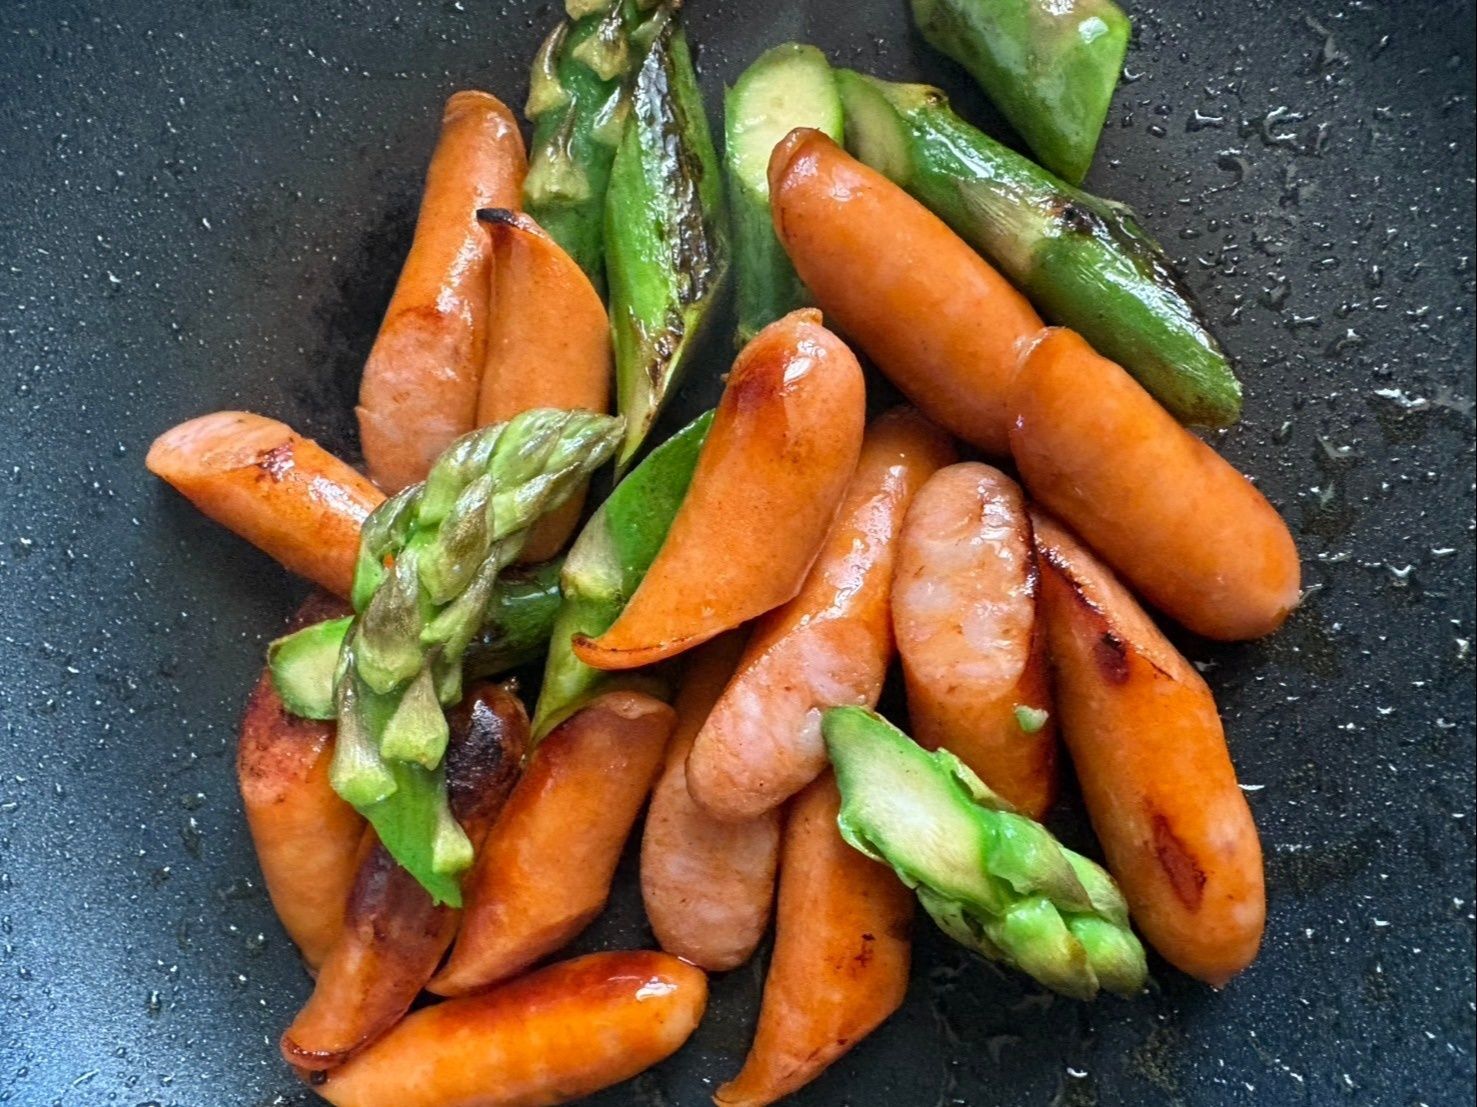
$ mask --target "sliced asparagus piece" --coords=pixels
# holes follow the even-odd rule
[[[389,852],[440,902],[460,903],[454,877],[470,863],[471,846],[450,814],[439,767],[448,732],[441,707],[460,700],[463,658],[495,597],[501,570],[516,558],[534,521],[560,504],[614,452],[623,428],[620,419],[588,412],[535,409],[457,440],[436,462],[425,481],[386,501],[364,524],[353,592],[357,614],[343,641],[335,682],[337,737],[330,778],[335,790],[371,821]]]
[[[797,126],[819,129],[839,142],[843,136],[842,106],[831,68],[824,55],[813,46],[789,43],[769,49],[748,67],[725,96],[725,153],[733,231],[739,345],[744,344],[767,324],[810,301],[774,231],[769,206],[768,161],[775,145]]]
[[[464,676],[470,679],[490,677],[534,660],[546,649],[560,604],[559,580],[565,560],[561,557],[526,567],[505,571],[500,577],[482,629],[470,644],[464,659]]]
[[[626,419],[626,436],[617,459],[618,471],[629,465],[682,374],[702,326],[711,313],[729,264],[720,170],[685,37],[674,20],[662,25],[636,76],[631,95],[631,116],[615,158],[606,200],[605,245],[619,406]]]
[[[570,0],[566,5],[569,17],[556,26],[535,56],[525,114],[535,123],[524,190],[524,207],[581,267],[599,292],[605,289],[603,238],[605,198],[613,160],[628,113],[629,83],[643,48],[671,13],[670,4],[653,5],[632,0],[608,0],[592,3]]]
[[[562,557],[501,575],[481,631],[469,646],[464,661],[464,674],[473,678],[492,676],[535,659],[547,643],[559,605],[559,575],[563,565]],[[335,719],[334,680],[342,644],[353,620],[350,616],[316,623],[273,641],[268,648],[268,665],[274,684],[286,708],[295,715],[316,720]]]
[[[913,18],[928,42],[966,68],[1048,169],[1073,184],[1080,184],[1089,168],[1124,61],[1131,29],[1127,15],[1109,0],[912,0]]]
[[[1227,358],[1165,254],[1126,206],[1094,197],[1059,180],[957,117],[941,91],[926,85],[891,83],[842,69],[836,73],[846,111],[848,145],[863,160],[915,195],[1003,270],[1050,319],[1079,331],[1100,353],[1124,366],[1182,422],[1211,426],[1231,425],[1240,417],[1241,388]]]
[[[346,616],[313,624],[272,641],[268,646],[267,662],[274,686],[288,711],[301,717],[318,720],[329,720],[335,717],[333,688],[341,647],[353,619]]]
[[[571,644],[575,634],[600,635],[613,624],[658,552],[685,495],[714,415],[711,411],[700,416],[654,450],[617,486],[581,531],[566,559],[561,579],[562,602],[554,622],[542,685],[532,724],[533,741],[537,741],[596,694],[609,689],[614,680],[627,678],[588,667],[574,655]]]
[[[1093,862],[1063,847],[1042,825],[1012,810],[949,751],[927,752],[877,714],[856,706],[830,709],[823,716],[823,732],[843,798],[838,823],[844,840],[865,854],[892,867],[946,934],[989,958],[1013,965],[1055,991],[1088,1000],[1102,987],[1130,996],[1143,989],[1147,973],[1143,949],[1129,927],[1126,904],[1110,876]]]

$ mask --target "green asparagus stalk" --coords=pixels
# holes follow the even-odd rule
[[[1126,996],[1142,991],[1147,973],[1144,950],[1130,929],[1126,903],[1110,876],[1100,866],[1062,846],[1042,825],[1014,811],[949,751],[927,752],[880,716],[858,706],[828,709],[823,718],[823,732],[843,800],[837,822],[844,840],[863,853],[892,867],[917,896],[936,923],[955,940],[988,958],[1014,966],[1055,991],[1080,999],[1092,999],[1101,987]]]
[[[537,659],[546,649],[560,604],[559,578],[565,561],[562,556],[535,565],[508,570],[501,575],[482,628],[469,645],[463,664],[464,676],[470,680],[494,676]]]
[[[967,69],[1047,168],[1074,185],[1081,183],[1089,168],[1121,72],[1131,30],[1127,15],[1111,0],[986,0],[912,0],[913,18],[927,41]]]
[[[575,634],[599,636],[613,624],[656,556],[684,497],[713,418],[711,410],[700,416],[651,452],[616,488],[590,519],[568,553],[561,579],[562,600],[549,641],[546,666],[532,725],[533,740],[538,740],[595,695],[627,676],[595,670],[576,658],[571,645]]]
[[[630,77],[658,27],[670,17],[673,5],[644,3],[637,0],[565,0],[568,17],[556,26],[535,56],[525,114],[535,123],[524,187],[524,207],[582,268],[598,291],[605,289],[603,238],[605,198],[613,159],[627,120]]]
[[[745,344],[768,323],[809,302],[809,298],[773,228],[769,202],[768,162],[775,145],[797,126],[819,129],[839,142],[843,136],[843,111],[831,68],[823,53],[812,46],[789,43],[769,49],[751,64],[725,94],[725,157],[733,234],[739,345]]]
[[[375,510],[363,526],[352,596],[357,613],[342,643],[334,685],[337,737],[329,777],[335,790],[369,819],[387,850],[440,902],[461,903],[457,875],[471,863],[471,845],[449,810],[441,764],[449,731],[442,708],[460,699],[463,659],[494,599],[501,571],[521,552],[530,526],[544,513],[560,505],[616,448],[622,427],[620,419],[588,412],[536,409],[460,438],[435,462],[425,482],[402,491]]]
[[[606,257],[619,406],[626,419],[626,436],[618,457],[617,470],[624,470],[634,457],[681,376],[702,327],[710,315],[729,266],[721,174],[686,41],[675,19],[662,25],[635,78],[631,96],[631,117],[615,158],[606,200]]]
[[[891,83],[846,70],[836,73],[846,111],[848,144],[857,156],[912,193],[996,264],[1052,320],[1077,330],[1103,355],[1123,365],[1181,421],[1210,426],[1228,426],[1240,417],[1241,389],[1229,361],[1165,255],[1126,206],[1097,198],[1066,184],[957,117],[941,91],[925,85]]]
[[[340,651],[353,618],[346,616],[316,623],[272,641],[268,646],[267,663],[276,690],[286,710],[300,717],[318,720],[329,720],[335,717],[333,688]]]
[[[558,558],[519,570],[511,570],[500,577],[481,630],[468,647],[463,666],[466,677],[481,678],[495,675],[535,659],[546,645],[559,604],[559,576],[564,560]],[[319,720],[335,719],[333,690],[339,654],[353,619],[346,616],[310,625],[273,641],[268,648],[268,667],[275,686],[288,711],[301,717]]]

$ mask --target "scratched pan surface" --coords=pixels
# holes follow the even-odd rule
[[[245,832],[231,772],[235,721],[267,640],[304,589],[146,477],[141,462],[150,437],[181,418],[224,406],[265,411],[353,455],[350,397],[410,233],[419,184],[443,96],[470,83],[520,102],[529,54],[554,17],[551,4],[345,0],[166,3],[9,0],[0,7],[0,375],[0,1103],[240,1106],[307,1103],[273,1047],[308,985],[266,904]],[[1266,846],[1272,910],[1262,959],[1221,995],[1156,965],[1154,990],[1134,1003],[1069,1004],[972,961],[922,926],[910,998],[891,1022],[794,1101],[805,1105],[1459,1104],[1473,1101],[1473,224],[1473,11],[1470,3],[1222,3],[1133,5],[1138,34],[1090,185],[1137,206],[1183,267],[1244,372],[1248,417],[1219,444],[1260,481],[1297,531],[1313,595],[1276,639],[1231,649],[1189,644],[1220,696]],[[902,2],[690,0],[688,17],[710,103],[760,47],[798,37],[887,76],[935,78],[993,128],[997,121],[908,30]],[[711,1016],[679,1057],[595,1103],[695,1106],[740,1063],[760,988],[758,965],[716,981]],[[608,916],[581,941],[582,948],[649,943],[628,866]],[[698,367],[680,405],[689,414],[716,397],[722,350]],[[1068,804],[1057,825],[1080,836]]]

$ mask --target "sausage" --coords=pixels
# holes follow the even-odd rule
[[[926,416],[950,432],[993,454],[1006,455],[1010,383],[1018,368],[1021,349],[1044,325],[1024,297],[939,219],[892,182],[855,159],[820,131],[798,128],[776,146],[768,165],[774,230],[815,301],[845,336],[857,343]]]
[[[1069,525],[1153,605],[1196,633],[1222,640],[1252,639],[1277,629],[1300,600],[1299,556],[1284,521],[1255,487],[1207,445],[1177,423],[1125,370],[1096,354],[1074,331],[1052,328],[1032,350],[1016,383],[1011,445],[1022,480],[1033,497]]]
[[[731,633],[695,651],[675,703],[677,722],[660,779],[654,789],[645,822],[640,865],[642,893],[648,919],[662,949],[710,971],[726,971],[748,961],[768,925],[774,895],[781,826],[779,810],[772,810],[748,821],[720,821],[694,802],[688,790],[686,764],[692,741],[735,668],[742,646],[742,636]]]
[[[438,904],[370,832],[346,908],[344,929],[324,960],[312,995],[282,1037],[281,1050],[288,1063],[304,1070],[325,1070],[339,1065],[395,1025],[404,1015],[440,963],[455,934],[461,912]],[[518,698],[505,687],[488,684],[473,689],[449,715],[451,733],[446,754],[446,772],[451,810],[475,845],[484,838],[515,782],[528,739],[529,720]]]
[[[701,970],[659,952],[601,952],[556,964],[480,995],[438,1003],[413,1013],[371,1048],[312,1083],[316,1092],[337,1107],[538,1107],[571,1101],[632,1077],[676,1052],[696,1028],[707,1002],[707,981]]]
[[[797,597],[760,620],[736,673],[698,734],[688,761],[688,786],[695,800],[720,819],[750,819],[772,809],[813,780],[828,763],[819,724],[825,708],[848,704],[875,706],[894,648],[889,606],[898,534],[913,494],[936,469],[953,459],[949,440],[914,411],[902,409],[884,415],[867,430],[858,462],[832,526]]]
[[[1239,789],[1212,694],[1194,667],[1172,646],[1120,582],[1058,523],[1039,514],[1033,519],[1042,575],[1042,596],[1063,735],[1074,764],[1087,808],[1111,871],[1122,887],[1138,930],[1173,966],[1219,987],[1255,959],[1265,922],[1265,893],[1260,843],[1246,799]]]
[[[607,411],[613,358],[608,318],[602,300],[580,267],[532,218],[503,208],[478,213],[491,239],[492,256],[488,332],[476,420],[478,427],[500,422],[529,409],[545,407]],[[584,495],[583,489],[535,526],[520,556],[530,564],[554,556],[567,540],[580,516]]]
[[[916,739],[930,750],[945,747],[959,757],[993,789],[1024,813],[1039,820],[1051,805],[1056,787],[1056,736],[1051,714],[1035,733],[1026,732],[1016,709],[1051,709],[1043,626],[1037,615],[1038,578],[1028,516],[1021,489],[1002,472],[983,464],[969,461],[938,471],[915,497],[901,532],[892,600],[892,616],[907,689],[908,713]]]
[[[446,966],[430,981],[429,989],[441,995],[463,995],[481,989],[517,973],[566,944],[597,916],[605,904],[620,854],[657,773],[676,717],[670,707],[642,693],[619,691],[600,696],[564,722],[540,743],[464,881],[465,905],[461,930]]]
[[[316,970],[342,931],[346,899],[354,880],[364,819],[334,792],[329,781],[334,725],[300,718],[286,711],[268,672],[264,669],[247,703],[240,728],[236,764],[239,787],[252,840],[273,908],[310,970]],[[289,623],[289,630],[346,613],[346,605],[321,593],[309,597]]]
[[[865,419],[865,393],[861,369],[850,349],[822,326],[819,312],[801,309],[764,328],[741,352],[733,367],[686,496],[654,561],[617,621],[598,639],[577,634],[572,643],[579,660],[600,670],[642,667],[675,655],[790,600],[798,592],[830,524],[859,454]]]
[[[516,119],[506,106],[486,92],[460,91],[451,96],[445,106],[438,141],[429,166],[414,237],[362,377],[357,412],[365,458],[372,478],[384,491],[395,492],[424,478],[433,462],[453,440],[474,428],[486,338],[491,242],[475,216],[479,209],[517,207],[527,163]]]
[[[347,598],[351,588],[362,523],[385,496],[353,468],[282,423],[250,413],[223,410],[179,424],[154,440],[146,459],[147,469],[173,486],[203,512],[293,571],[336,595]]]
[[[840,796],[829,771],[794,799],[784,834],[776,936],[754,1041],[740,1075],[718,1089],[713,1101],[721,1107],[763,1107],[805,1086],[900,1007],[908,982],[913,894],[887,869],[843,843],[836,825]]]

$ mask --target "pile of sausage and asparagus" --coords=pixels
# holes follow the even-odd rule
[[[744,965],[773,924],[773,949],[750,1054],[713,1096],[722,1107],[769,1104],[799,1089],[864,1038],[902,1003],[917,906],[953,940],[1070,998],[1144,990],[1147,942],[1169,965],[1219,988],[1255,958],[1266,917],[1261,850],[1209,686],[1141,604],[1196,635],[1229,642],[1273,633],[1299,601],[1299,556],[1267,499],[1186,425],[1226,427],[1240,416],[1237,377],[1160,249],[1128,209],[1081,190],[1127,48],[1129,21],[1109,0],[913,0],[917,27],[991,95],[1034,156],[1005,147],[956,114],[939,90],[833,68],[815,47],[787,43],[762,54],[726,94],[720,158],[672,0],[573,0],[531,64],[528,148],[512,113],[489,93],[463,90],[447,102],[410,250],[364,369],[358,411],[365,473],[276,421],[240,411],[206,414],[161,435],[147,465],[202,510],[318,586],[271,649],[242,722],[237,767],[246,814],[271,900],[316,984],[280,1042],[284,1059],[328,1101],[347,1107],[486,1107],[563,1102],[633,1076],[678,1050],[703,1017],[708,976]],[[618,861],[640,821],[640,887],[657,949],[556,958],[605,906]],[[1066,766],[1065,747],[1106,864],[1065,848],[1045,825]],[[719,405],[658,442],[662,415],[684,378],[727,372]],[[702,334],[732,296],[739,352],[729,368]],[[906,686],[906,718],[873,711],[895,658]],[[908,403],[868,415],[885,378]]]

